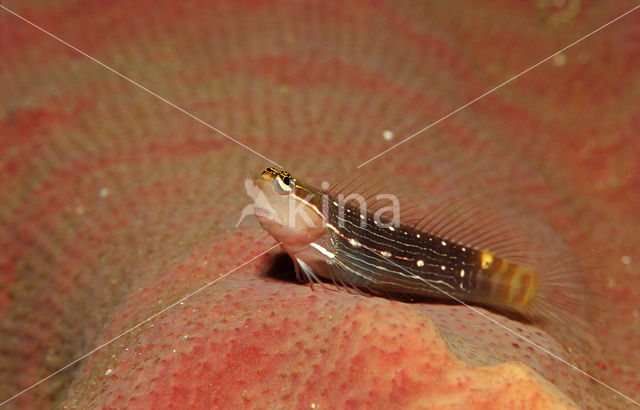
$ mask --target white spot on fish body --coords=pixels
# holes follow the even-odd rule
[[[440,269],[441,267],[441,270],[445,271],[446,270],[446,266],[445,265],[441,265]]]
[[[382,134],[384,139],[388,141],[392,140],[394,136],[394,135],[393,131],[389,130],[384,130]]]
[[[317,244],[312,242],[311,244],[310,242],[310,246],[322,253],[324,255],[331,259],[335,258],[335,254],[331,252],[330,252],[323,247]]]
[[[418,267],[423,267],[424,265],[424,261],[422,260],[418,260],[416,263]]]
[[[339,233],[339,231],[336,227],[332,225],[327,223],[326,226],[328,228],[332,230],[336,233]]]

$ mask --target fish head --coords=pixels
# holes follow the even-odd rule
[[[322,212],[323,193],[299,181],[288,172],[269,167],[256,177],[253,182],[260,192],[253,195],[254,201],[254,212],[262,227],[274,237],[277,241],[281,242],[281,246],[291,254],[307,247],[313,242],[326,233],[325,217]]]

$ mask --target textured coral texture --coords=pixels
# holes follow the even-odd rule
[[[240,408],[628,408],[634,404],[487,319],[491,318],[559,356],[568,358],[565,340],[538,327],[490,310],[434,301],[412,303],[309,287],[296,282],[291,263],[276,248],[258,257],[276,242],[251,219],[235,226],[243,208],[251,202],[242,183],[270,163],[176,108],[170,102],[314,184],[340,179],[361,163],[632,8],[632,1],[527,0],[459,1],[149,1],[4,0],[3,5],[167,100],[163,101],[4,10],[0,10],[0,98],[0,402],[12,396],[214,280],[222,278],[7,403],[7,408],[202,408],[217,407]],[[599,250],[589,261],[600,268],[588,271],[597,296],[584,301],[597,313],[591,324],[600,348],[585,352],[579,368],[628,396],[640,401],[640,273],[640,139],[640,11],[635,11],[361,168],[410,193],[417,202],[463,196],[517,216],[537,240],[579,254]]]

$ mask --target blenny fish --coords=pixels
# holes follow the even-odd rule
[[[435,208],[423,216],[407,210],[401,219],[387,214],[399,205],[393,201],[388,201],[392,206],[381,206],[389,196],[379,195],[383,188],[369,187],[357,178],[338,184],[330,190],[319,190],[296,178],[288,172],[268,167],[253,181],[265,196],[255,204],[255,213],[262,227],[274,237],[293,260],[299,277],[304,275],[310,283],[320,282],[320,276],[343,286],[376,294],[410,295],[454,299],[517,313],[532,321],[552,321],[566,313],[575,312],[582,304],[579,280],[562,264],[556,266],[527,261],[521,239],[509,225],[464,204],[449,204]]]

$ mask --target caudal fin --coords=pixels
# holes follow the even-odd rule
[[[595,254],[583,257],[580,261],[576,258],[565,258],[555,263],[544,265],[536,269],[536,286],[535,295],[527,305],[522,307],[522,313],[561,342],[570,354],[574,362],[591,367],[601,358],[601,349],[595,335],[594,323],[597,319],[601,306],[602,299],[594,289],[596,282],[591,275],[591,271],[585,262],[593,261]]]

